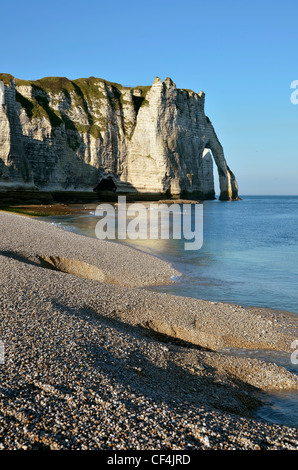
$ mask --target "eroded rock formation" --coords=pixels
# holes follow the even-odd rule
[[[133,88],[126,87],[97,78],[70,80],[63,78],[46,78],[36,81],[27,81],[16,79],[10,75],[2,74],[0,79],[4,86],[4,99],[0,105],[0,190],[18,188],[28,189],[36,188],[42,191],[92,191],[104,177],[112,176],[117,185],[119,191],[175,195],[187,194],[204,199],[214,198],[213,157],[219,172],[221,199],[238,199],[238,190],[235,177],[227,165],[222,147],[211,123],[204,111],[205,96],[203,92],[197,93],[187,90],[178,89],[169,77],[163,82],[157,77],[150,88],[141,86]]]

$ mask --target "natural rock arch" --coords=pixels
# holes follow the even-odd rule
[[[207,141],[204,148],[210,150],[217,168],[219,178],[220,194],[219,200],[233,200],[238,199],[238,187],[234,173],[232,172],[227,164],[224,154],[223,148],[209,119],[208,122],[206,132]]]

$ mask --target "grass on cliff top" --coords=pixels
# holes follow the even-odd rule
[[[110,88],[114,91],[117,90],[121,92],[131,89],[141,90],[143,98],[152,86],[145,86],[127,87],[115,82],[111,82],[103,79],[92,76],[88,78],[81,78],[70,80],[65,77],[45,77],[36,81],[30,80],[16,79],[16,86],[32,86],[38,88],[46,93],[50,93],[71,92],[71,91],[78,92],[78,87],[84,95],[92,97],[102,94],[97,85],[103,84]],[[14,78],[11,74],[0,73],[0,79],[5,85],[9,85]]]
[[[98,85],[102,83],[106,85],[119,90],[123,89],[122,85],[104,80],[100,78],[92,77],[86,78],[82,78],[71,80],[65,77],[46,77],[41,79],[33,81],[27,80],[16,79],[16,86],[28,86],[30,85],[38,88],[42,90],[46,93],[53,93],[53,94],[67,91],[68,92],[77,92],[79,87],[81,91],[93,96],[99,94],[100,96],[100,91],[98,89]]]
[[[0,74],[0,79],[4,84],[5,85],[9,85],[10,83],[14,78],[11,74],[1,73]]]
[[[48,120],[53,128],[57,128],[64,124],[66,130],[82,133],[89,133],[95,138],[101,138],[101,131],[105,131],[109,122],[104,118],[94,117],[91,112],[92,106],[89,105],[95,100],[105,99],[109,101],[110,106],[115,110],[121,111],[125,102],[124,96],[124,92],[130,90],[140,90],[141,96],[133,96],[133,102],[137,113],[142,105],[149,105],[146,96],[151,86],[126,87],[116,82],[110,82],[97,77],[81,78],[70,80],[65,77],[46,77],[35,81],[29,80],[15,79],[17,88],[16,93],[16,99],[21,105],[30,120],[37,118],[44,118]],[[70,99],[73,107],[79,107],[83,109],[88,118],[89,125],[83,125],[70,119],[66,113],[62,113],[50,105],[50,96],[58,95],[60,92]],[[29,86],[33,88],[33,97],[27,98],[21,94],[20,86]],[[0,74],[0,78],[7,86],[14,78],[11,74]],[[79,143],[76,143],[72,146],[75,151]],[[124,132],[126,132],[126,126],[124,121]]]

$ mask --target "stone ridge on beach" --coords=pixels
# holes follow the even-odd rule
[[[0,365],[0,449],[153,449],[298,449],[297,429],[268,424],[254,418],[253,412],[265,390],[298,390],[298,377],[282,367],[255,359],[235,356],[222,352],[224,348],[271,349],[290,352],[298,325],[294,317],[267,311],[156,293],[146,290],[147,286],[169,282],[172,275],[179,275],[168,263],[124,245],[88,238],[65,231],[49,223],[13,214],[0,213],[0,304],[1,308],[0,337],[5,346],[5,363]]]

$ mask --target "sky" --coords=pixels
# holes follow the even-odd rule
[[[298,79],[297,45],[298,41],[298,0],[249,0],[182,0],[153,0],[149,2],[112,0],[114,2],[87,0],[83,1],[53,0],[49,3],[16,0],[1,5],[1,41],[0,72],[9,73],[18,78],[34,80],[47,76],[64,76],[70,79],[93,76],[128,86],[150,85],[156,76],[162,78],[171,77],[177,87],[191,89],[197,92],[203,90],[206,95],[205,111],[211,120],[222,144],[229,167],[235,173],[241,195],[298,195],[298,104],[291,103],[291,83]]]

